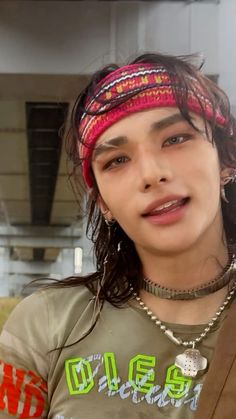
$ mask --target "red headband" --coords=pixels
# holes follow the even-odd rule
[[[97,86],[94,96],[87,101],[84,114],[82,116],[79,127],[79,135],[82,141],[79,147],[80,158],[82,158],[82,172],[85,182],[88,187],[92,187],[92,183],[89,173],[90,161],[94,145],[99,137],[106,129],[119,120],[132,113],[147,109],[158,107],[176,107],[176,100],[173,93],[173,88],[176,90],[181,89],[180,83],[172,81],[165,67],[152,64],[139,64],[125,66],[120,68],[107,75]],[[211,120],[215,119],[216,123],[223,127],[225,123],[225,119],[218,108],[214,113],[211,103],[204,92],[197,79],[189,76],[193,89],[187,91],[187,102],[189,110],[200,115],[204,114],[207,119]],[[129,98],[122,102],[122,97]],[[114,100],[115,106],[111,107]],[[121,103],[117,104],[120,98]]]

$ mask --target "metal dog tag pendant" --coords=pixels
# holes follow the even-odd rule
[[[183,376],[190,377],[194,377],[197,375],[198,371],[206,369],[207,365],[207,359],[200,354],[199,350],[192,348],[184,351],[184,353],[178,355],[175,360],[175,365],[180,368]]]

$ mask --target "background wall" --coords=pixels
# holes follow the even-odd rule
[[[221,0],[218,13],[219,13],[218,37],[219,39],[218,47],[219,75],[219,82],[220,86],[224,89],[229,96],[231,102],[233,106],[234,113],[236,114],[236,49],[236,26],[235,22],[236,10],[236,2],[233,0]]]
[[[219,45],[218,38],[220,9],[228,9],[223,4],[229,2],[233,5],[233,0],[223,0],[219,5],[215,2],[210,1],[191,3],[183,1],[168,1],[146,2],[136,1],[109,2],[43,1],[14,1],[0,3],[0,72],[7,72],[57,74],[75,74],[92,72],[99,66],[113,59],[120,61],[143,50],[157,50],[173,54],[187,54],[193,52],[201,52],[207,57],[206,71],[211,72],[218,70],[218,51]]]
[[[219,73],[222,85],[228,92],[235,103],[236,89],[233,76],[236,69],[236,60],[234,52],[234,41],[236,37],[236,32],[234,20],[236,9],[236,1],[230,0],[192,2],[180,1],[124,1],[120,2],[94,1],[85,2],[69,1],[0,1],[0,74],[89,74],[109,61],[124,61],[129,57],[144,51],[159,51],[172,54],[186,54],[198,52],[206,58],[205,73]]]

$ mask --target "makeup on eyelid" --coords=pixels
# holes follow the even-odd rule
[[[196,129],[192,126],[178,113],[172,116],[168,117],[156,122],[152,123],[148,131],[148,135],[151,136],[157,134],[160,139],[164,137],[164,133],[171,132],[167,135],[167,140],[172,137],[175,137],[183,135],[190,135],[190,132],[198,133],[203,134],[204,132],[200,130]],[[108,139],[104,138],[104,140],[102,143],[103,137],[101,134],[100,143],[98,142],[94,149],[93,154],[92,161],[96,160],[98,156],[110,150],[118,148],[124,146],[129,145],[130,142],[128,137],[124,135],[119,135],[116,137]],[[183,134],[186,129],[187,132]],[[195,122],[194,119],[193,117],[193,122]]]
[[[113,157],[106,162],[106,158],[104,159],[106,163],[104,163],[102,158],[101,157],[101,162],[102,170],[109,170],[113,168],[116,168],[124,164],[129,160],[129,156],[118,155],[118,156]],[[165,140],[164,140],[162,145],[165,147],[177,146],[182,144],[188,141],[189,140],[193,139],[193,135],[188,133],[189,134],[184,133],[186,134],[178,134],[170,137]],[[107,145],[109,146],[105,148],[104,149],[104,154],[117,150],[116,147]],[[182,141],[177,141],[171,142],[173,140],[180,140]],[[119,159],[123,159],[123,161],[118,162]],[[166,143],[170,142],[168,145]]]

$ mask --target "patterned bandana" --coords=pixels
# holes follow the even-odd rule
[[[181,94],[186,95],[184,88],[173,73],[172,78],[163,66],[152,64],[142,64],[138,63],[119,68],[106,76],[97,86],[94,96],[88,99],[79,126],[79,135],[82,141],[79,147],[79,153],[82,160],[82,172],[84,180],[88,187],[92,187],[92,183],[89,172],[91,157],[94,146],[98,138],[106,129],[119,120],[132,113],[157,107],[177,107],[176,100],[173,92],[174,90]],[[213,110],[211,102],[209,100],[207,93],[195,78],[188,75],[191,88],[187,90],[187,102],[189,111],[205,116],[208,120],[215,120],[217,125],[224,126],[225,120],[219,109]]]

